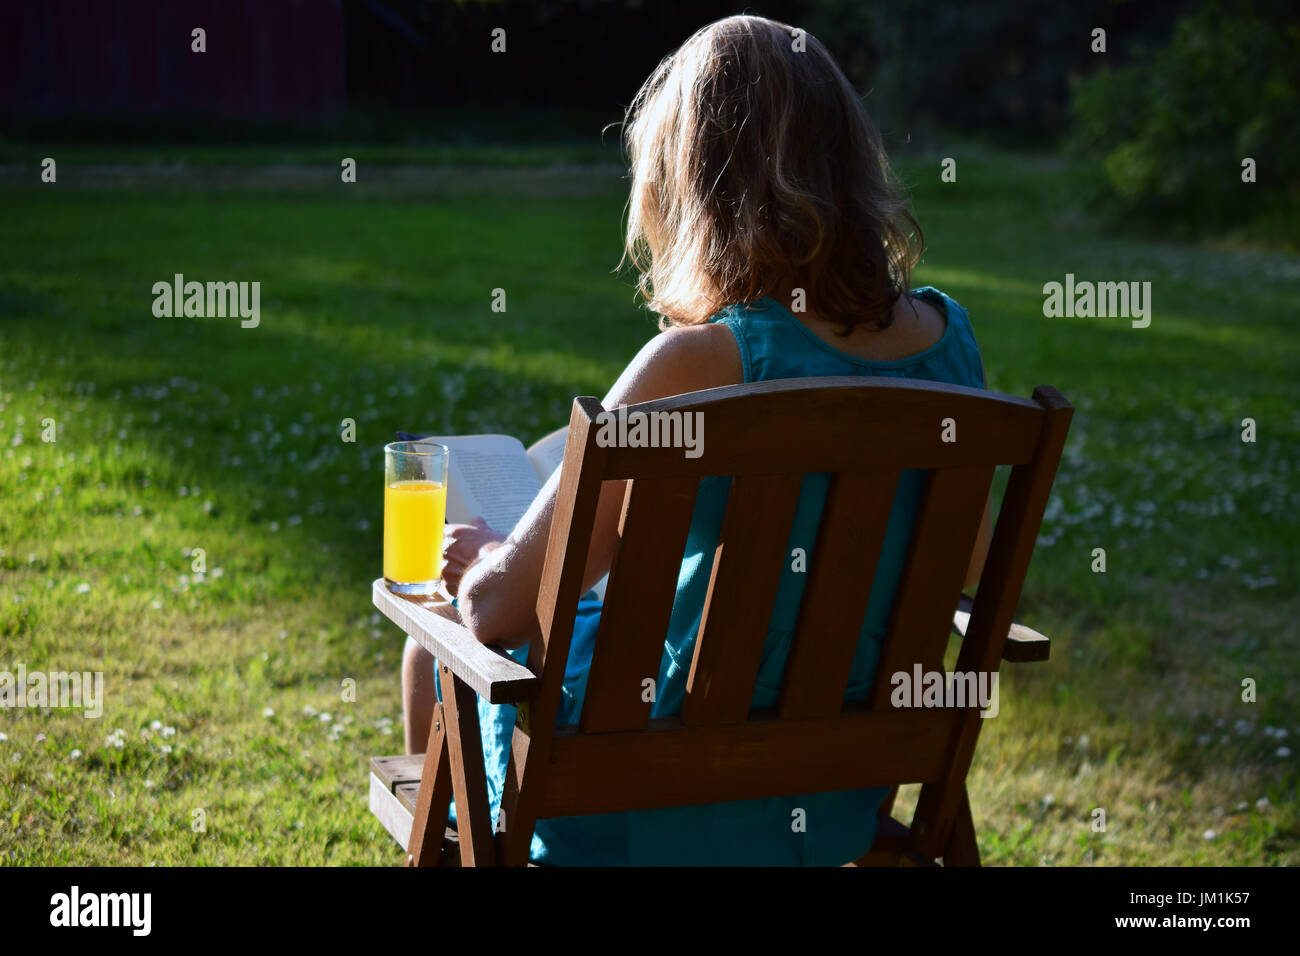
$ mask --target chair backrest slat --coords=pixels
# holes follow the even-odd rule
[[[738,722],[746,720],[760,665],[777,590],[802,485],[802,474],[782,474],[761,476],[736,476],[732,481],[687,684],[681,719],[688,726]]]
[[[684,727],[672,719],[653,721],[648,729],[618,734],[581,735],[562,730],[556,733],[551,759],[551,777],[543,795],[543,816],[567,816],[885,786],[899,780],[924,783],[942,777],[948,763],[947,749],[961,714],[952,710],[915,710],[886,712],[850,711],[836,717],[778,720],[766,714],[741,724]]]
[[[701,413],[704,425],[696,457],[685,456],[679,447],[612,446],[604,449],[603,477],[607,480],[642,477],[746,475],[782,472],[833,473],[874,468],[889,471],[982,464],[994,466],[1020,464],[1031,459],[1043,410],[1032,401],[972,388],[911,380],[828,377],[769,381],[690,393],[627,407],[629,414],[647,415]],[[945,418],[959,423],[958,441],[941,442]],[[776,439],[780,440],[779,454],[773,451]]]
[[[843,472],[832,477],[816,541],[810,556],[807,581],[782,687],[779,710],[783,718],[837,715],[841,709],[899,479],[897,471]]]
[[[676,587],[699,482],[689,478],[635,479],[627,483],[617,549],[606,590],[580,723],[583,733],[600,733],[646,727],[656,688],[645,680],[657,682]]]
[[[919,663],[924,671],[941,671],[950,632],[991,485],[994,468],[978,465],[967,467],[937,469],[930,473],[913,529],[906,560],[877,667],[871,700],[877,709],[889,709],[893,675]]]

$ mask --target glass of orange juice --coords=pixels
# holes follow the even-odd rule
[[[401,594],[426,595],[435,593],[438,587],[442,562],[441,556],[445,516],[449,449],[444,445],[422,440],[396,442],[385,445],[385,477],[383,543],[383,574],[389,590]]]

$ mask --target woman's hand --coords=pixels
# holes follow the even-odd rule
[[[471,524],[446,524],[444,528],[443,549],[444,564],[442,577],[450,594],[456,596],[465,572],[483,555],[500,546],[507,536],[489,528],[482,517],[476,517]]]

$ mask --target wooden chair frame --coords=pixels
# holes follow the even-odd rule
[[[403,598],[374,582],[374,605],[437,658],[444,698],[435,708],[426,755],[372,759],[371,808],[408,852],[408,865],[525,865],[537,819],[880,786],[893,787],[881,811],[877,839],[858,864],[979,864],[966,778],[982,724],[978,708],[894,709],[887,675],[913,668],[941,672],[950,629],[962,635],[957,672],[996,673],[1001,661],[1046,660],[1048,639],[1012,622],[1072,416],[1071,405],[1052,387],[1039,387],[1028,400],[971,388],[894,379],[804,378],[718,388],[631,406],[627,413],[703,413],[709,436],[699,458],[686,458],[680,448],[603,447],[596,438],[605,410],[594,397],[575,398],[537,605],[539,630],[525,666],[475,640],[448,604]],[[658,672],[680,559],[700,478],[731,475],[731,488],[681,715],[650,721],[641,680]],[[803,474],[832,474],[778,706],[771,712],[750,712],[749,704]],[[905,468],[930,470],[869,700],[844,703],[845,689],[899,475]],[[601,484],[627,480],[622,518],[580,723],[556,728],[563,678]],[[498,826],[490,820],[475,695],[518,707]],[[973,601],[959,594],[995,468],[1012,466],[983,573]],[[898,784],[922,784],[910,827],[890,815]],[[798,436],[778,457],[772,454],[772,435]],[[445,829],[453,797],[458,808],[456,833]]]

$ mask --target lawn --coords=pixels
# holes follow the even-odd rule
[[[103,717],[65,710],[0,710],[0,862],[11,864],[387,864],[402,855],[366,808],[366,757],[400,751],[399,634],[368,603],[380,556],[380,449],[396,429],[540,435],[565,422],[574,395],[601,394],[655,328],[616,266],[626,182],[601,150],[391,150],[369,162],[364,150],[300,150],[286,167],[268,167],[266,150],[59,151],[59,183],[39,183],[40,149],[0,148],[0,518],[0,669],[104,671]],[[970,309],[992,388],[1025,396],[1036,384],[1055,384],[1076,406],[1074,424],[1018,617],[1055,638],[1051,663],[1004,668],[1000,717],[985,726],[970,783],[984,861],[999,864],[1300,864],[1298,584],[1300,482],[1300,342],[1293,327],[1300,260],[1265,250],[1184,245],[1102,235],[1074,200],[1075,171],[1057,159],[959,147],[957,183],[940,182],[938,156],[899,164],[929,244],[915,283],[938,285]],[[1152,282],[1152,325],[1136,330],[1124,319],[1044,318],[1042,286],[1069,273],[1080,279]],[[197,280],[261,281],[261,325],[243,330],[238,319],[154,318],[151,286],[178,273]],[[338,182],[340,157],[359,158],[358,183]],[[1257,441],[1242,442],[1242,419],[1256,421]],[[1106,573],[1093,573],[1094,548],[1106,549]],[[356,443],[341,440],[343,419],[356,421]],[[506,290],[507,311],[491,311],[496,288]],[[1256,700],[1242,701],[1242,679],[1256,681]]]

